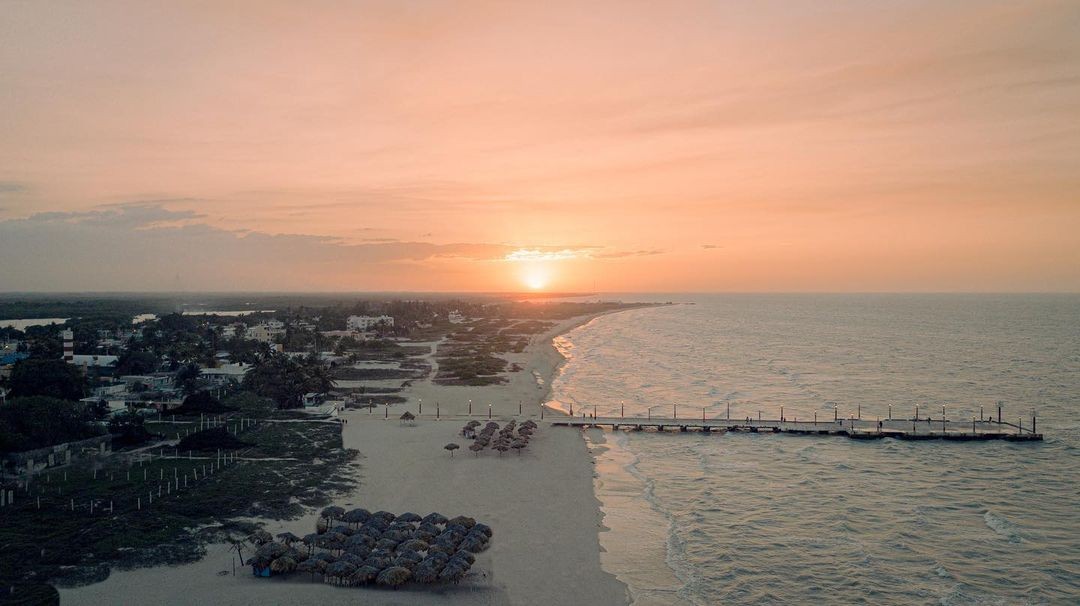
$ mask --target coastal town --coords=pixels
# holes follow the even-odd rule
[[[414,498],[402,503],[383,495],[401,492],[395,477],[402,461],[379,463],[380,455],[415,458],[407,465],[454,465],[539,462],[554,454],[549,443],[566,439],[534,434],[551,379],[562,358],[551,346],[551,337],[600,314],[636,306],[626,304],[435,299],[366,301],[226,311],[184,310],[155,314],[116,313],[107,303],[94,313],[47,322],[1,321],[0,428],[3,474],[0,478],[0,513],[6,521],[0,537],[10,545],[36,545],[25,558],[5,564],[3,575],[29,596],[61,588],[73,602],[109,586],[113,571],[180,562],[221,567],[222,559],[207,554],[228,553],[230,578],[240,566],[254,576],[291,576],[299,569],[337,586],[400,585],[416,573],[441,591],[503,591],[490,583],[494,565],[489,556],[457,549],[460,544],[479,552],[500,541],[461,524],[435,526],[400,516],[382,521],[349,511],[440,509],[447,501]],[[444,513],[504,520],[502,507],[471,499],[467,490],[449,500],[462,508]],[[353,534],[368,527],[348,524],[353,518],[373,521],[374,541],[347,551]],[[119,523],[132,529],[120,540],[112,533]],[[44,523],[55,530],[46,540],[35,531]],[[313,521],[323,520],[303,544]],[[324,574],[337,561],[337,576]]]

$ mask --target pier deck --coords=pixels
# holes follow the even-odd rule
[[[961,441],[1002,440],[1015,441],[1042,441],[1043,435],[1010,423],[990,420],[965,422],[936,419],[893,419],[880,421],[874,420],[846,419],[831,421],[817,421],[734,419],[596,417],[567,417],[551,419],[552,426],[591,427],[607,427],[613,429],[672,431],[723,432],[734,431],[835,436],[843,436],[854,439],[875,439],[892,438],[906,440],[932,440],[937,439]]]

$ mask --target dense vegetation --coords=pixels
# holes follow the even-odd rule
[[[16,399],[0,409],[0,452],[19,452],[92,437],[103,434],[104,430],[98,422],[98,411],[94,407],[48,397],[30,397]]]
[[[66,400],[80,400],[84,395],[87,380],[76,367],[59,360],[26,359],[15,362],[8,383],[12,397],[20,397],[43,396]]]
[[[312,356],[297,358],[281,354],[272,353],[265,356],[256,367],[245,376],[242,386],[258,395],[273,399],[282,409],[303,407],[302,396],[307,393],[327,392],[333,385],[333,380],[318,356]]]

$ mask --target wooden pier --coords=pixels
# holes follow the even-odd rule
[[[905,440],[938,440],[971,441],[999,440],[1014,441],[1041,441],[1044,437],[1030,428],[994,420],[973,420],[967,422],[937,419],[890,419],[886,420],[844,419],[829,421],[811,421],[755,419],[664,418],[594,417],[559,417],[551,420],[552,426],[593,427],[640,431],[644,430],[711,433],[738,432],[836,436],[867,440],[890,438]]]

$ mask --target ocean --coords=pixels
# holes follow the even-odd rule
[[[861,407],[862,418],[913,416],[915,405],[939,418],[944,403],[949,420],[995,414],[1000,402],[1005,420],[1027,424],[1036,413],[1042,443],[860,441],[831,437],[738,433],[589,432],[590,446],[597,458],[596,490],[604,513],[602,565],[628,585],[636,604],[720,604],[838,603],[849,604],[1080,604],[1080,297],[1072,295],[705,295],[671,297],[681,304],[605,315],[555,340],[568,361],[552,383],[553,405],[601,415],[628,415],[671,415],[676,404],[682,416],[724,416],[777,418],[782,405],[788,418],[848,416]]]

